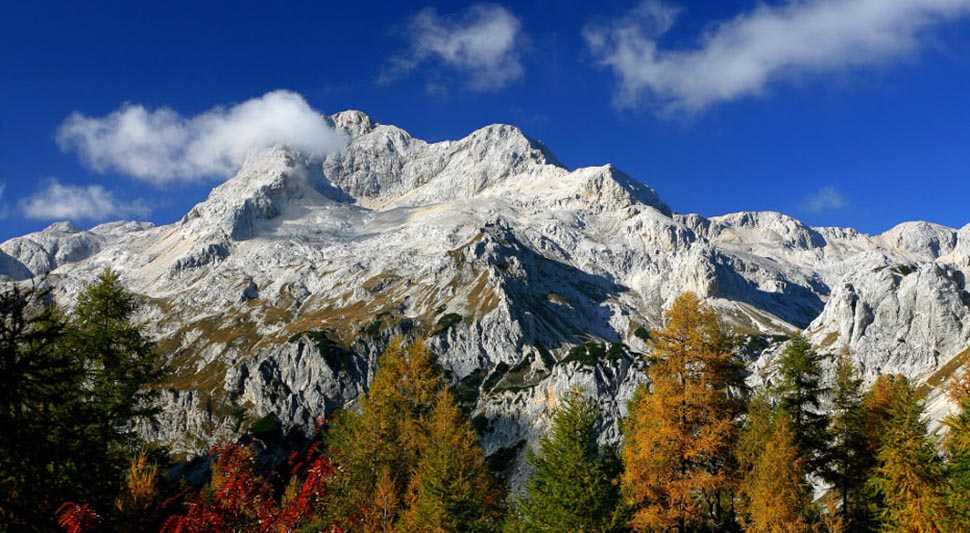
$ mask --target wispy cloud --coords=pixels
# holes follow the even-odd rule
[[[521,22],[514,14],[504,7],[493,4],[477,4],[456,14],[441,16],[432,8],[424,9],[412,17],[407,24],[407,35],[411,45],[406,51],[393,57],[379,78],[379,82],[386,83],[393,81],[426,63],[439,63],[464,75],[469,88],[480,91],[493,91],[501,89],[522,77],[524,73],[519,50],[522,41]],[[440,91],[440,84],[436,82],[428,85]]]
[[[673,26],[679,10],[654,0],[647,0],[620,19],[604,24],[588,25],[583,36],[598,63],[611,69],[619,80],[614,102],[621,107],[635,106],[645,94],[652,104],[666,111],[698,112],[718,103],[763,93],[770,83],[802,75],[830,72],[855,67],[883,64],[919,50],[922,34],[941,22],[970,14],[970,0],[791,0],[779,5],[760,4],[755,9],[713,26],[701,35],[695,47],[680,49],[662,49],[657,40]]]
[[[20,201],[18,205],[25,218],[43,220],[105,220],[111,218],[134,216],[145,216],[151,211],[142,199],[130,201],[119,199],[111,192],[99,185],[79,186],[65,185],[56,180],[48,180],[44,188],[33,195]]]
[[[837,209],[844,207],[846,203],[845,199],[841,193],[831,186],[825,186],[806,198],[802,204],[802,208],[809,213],[819,213],[823,211]]]
[[[275,91],[228,108],[217,107],[196,116],[187,118],[168,108],[151,109],[135,104],[126,104],[116,111],[104,117],[89,117],[75,111],[58,129],[57,140],[62,149],[76,151],[89,166],[100,172],[112,170],[159,185],[174,181],[185,181],[228,177],[237,169],[250,152],[276,145],[285,145],[311,155],[320,155],[340,148],[344,141],[332,128],[325,117],[316,111],[298,94],[287,91]]]
[[[7,218],[9,211],[7,205],[3,200],[4,194],[6,187],[6,182],[0,182],[0,220]]]

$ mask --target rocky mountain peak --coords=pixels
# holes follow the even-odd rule
[[[368,115],[361,111],[357,110],[346,110],[334,114],[329,117],[336,128],[345,132],[352,138],[356,138],[373,131],[376,125]]]
[[[957,244],[957,231],[941,225],[920,221],[902,223],[883,233],[880,237],[887,245],[903,252],[929,258],[935,258],[950,253]]]

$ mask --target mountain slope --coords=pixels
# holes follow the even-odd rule
[[[654,190],[609,165],[567,170],[544,145],[511,126],[491,125],[456,141],[428,143],[354,110],[330,116],[330,122],[350,139],[346,149],[317,162],[279,147],[252,156],[237,173],[174,225],[114,223],[83,231],[62,224],[0,245],[0,275],[20,281],[46,273],[65,303],[107,265],[119,271],[132,290],[145,296],[144,317],[177,371],[165,396],[170,405],[156,427],[142,429],[191,453],[237,428],[244,410],[250,419],[273,413],[287,425],[309,426],[315,417],[352,403],[364,389],[386,340],[397,334],[426,334],[483,434],[486,451],[515,450],[545,427],[548,410],[568,386],[579,385],[597,393],[607,417],[603,440],[618,440],[617,420],[643,375],[636,353],[645,350],[644,334],[661,323],[664,307],[682,291],[694,291],[717,308],[734,329],[749,336],[754,379],[769,366],[778,336],[806,328],[811,341],[832,352],[849,348],[870,379],[880,372],[901,371],[936,388],[961,367],[970,334],[970,298],[964,281],[970,266],[970,225],[959,231],[926,223],[904,223],[877,237],[842,228],[812,228],[779,212],[738,213],[709,218],[673,213]]]

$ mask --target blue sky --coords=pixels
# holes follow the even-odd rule
[[[430,141],[458,138],[489,123],[511,123],[544,142],[570,167],[611,163],[655,188],[674,211],[715,215],[742,210],[778,210],[815,225],[842,225],[877,234],[905,220],[927,220],[959,228],[970,220],[970,0],[802,0],[798,2],[714,1],[637,1],[493,3],[283,2],[37,2],[4,2],[0,13],[0,241],[69,218],[84,228],[108,219],[135,218],[167,223],[178,219],[228,175],[248,149],[284,141],[318,153],[336,148],[318,115],[354,108]]]

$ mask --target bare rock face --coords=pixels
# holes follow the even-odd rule
[[[108,265],[144,300],[142,317],[177,371],[165,391],[163,417],[142,432],[188,454],[204,451],[214,439],[246,429],[256,418],[275,416],[286,426],[311,427],[317,418],[353,405],[366,388],[389,338],[425,336],[482,434],[486,451],[521,462],[521,450],[547,427],[550,413],[567,389],[578,386],[597,398],[603,409],[602,441],[614,443],[621,439],[617,423],[644,377],[642,357],[650,330],[661,326],[663,311],[683,290],[697,293],[721,313],[726,324],[747,336],[752,372],[765,370],[784,336],[801,329],[824,351],[850,350],[869,379],[886,372],[902,372],[934,389],[961,372],[970,333],[970,297],[965,286],[970,263],[970,225],[958,231],[927,223],[906,223],[875,237],[847,228],[814,228],[775,212],[735,213],[717,217],[674,214],[654,190],[609,165],[569,170],[542,144],[511,125],[489,125],[460,140],[427,143],[394,126],[378,124],[359,111],[345,111],[328,119],[347,139],[346,149],[316,161],[281,147],[251,155],[235,177],[222,184],[177,223],[159,227],[138,223],[112,223],[85,231],[63,224],[0,244],[0,277],[23,281],[49,272],[56,296],[66,305]]]

